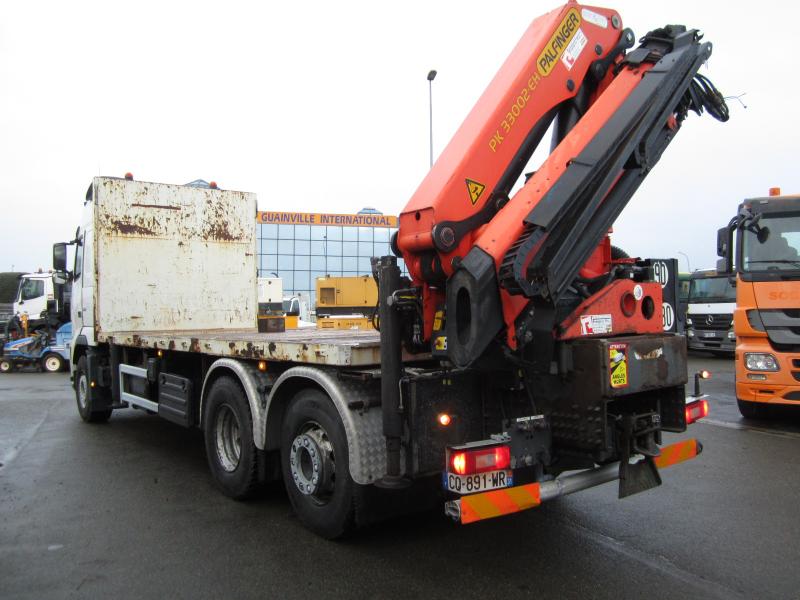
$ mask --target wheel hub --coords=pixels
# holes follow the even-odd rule
[[[84,375],[80,375],[78,381],[78,401],[81,409],[85,410],[87,406],[88,388],[87,383],[87,379]]]
[[[219,463],[226,472],[234,472],[238,466],[241,454],[240,424],[236,414],[228,405],[224,405],[218,410],[215,427],[215,438],[217,455]]]
[[[319,425],[315,425],[296,437],[292,443],[290,454],[290,471],[295,484],[301,493],[322,500],[333,491],[333,484],[335,469],[332,446],[325,431]]]

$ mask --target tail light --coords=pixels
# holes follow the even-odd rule
[[[467,475],[510,468],[510,448],[506,446],[493,446],[474,449],[449,449],[448,470],[459,475]]]
[[[709,413],[709,408],[707,400],[701,399],[702,400],[697,400],[687,404],[685,408],[686,424],[691,424],[700,419],[706,417]]]

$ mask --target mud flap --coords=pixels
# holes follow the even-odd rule
[[[620,499],[661,485],[662,481],[658,470],[652,457],[646,456],[641,460],[632,464],[626,460],[620,461],[619,476],[619,491],[618,496]]]

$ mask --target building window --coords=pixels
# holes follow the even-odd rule
[[[259,223],[257,227],[259,241],[259,272],[261,276],[272,276],[276,274],[281,277],[285,294],[306,293],[314,303],[316,280],[321,277],[331,277],[371,275],[371,258],[391,254],[389,241],[394,230],[389,227],[291,224],[287,221],[319,220],[326,217],[311,215],[304,219],[296,219],[291,212],[289,217],[283,217],[284,213],[279,213],[278,220],[286,221],[282,223]],[[402,272],[407,274],[403,260],[397,260]]]

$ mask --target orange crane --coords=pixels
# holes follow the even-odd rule
[[[684,385],[687,381],[685,345],[681,337],[662,332],[661,289],[647,261],[612,257],[609,233],[612,224],[683,125],[689,112],[708,113],[724,122],[729,116],[722,94],[699,71],[713,50],[697,30],[674,24],[646,33],[634,50],[635,37],[614,10],[581,5],[572,1],[534,20],[401,213],[392,249],[404,259],[412,280],[400,283],[393,260],[385,257],[375,269],[379,277],[382,344],[382,401],[388,461],[386,487],[398,484],[402,425],[402,383],[407,375],[400,362],[400,339],[409,353],[429,352],[456,371],[466,369],[504,381],[528,412],[540,416],[549,436],[538,454],[509,428],[513,455],[537,456],[543,473],[620,460],[621,496],[656,484],[661,430],[684,431],[686,422]],[[548,130],[552,131],[551,151],[545,162],[523,178],[523,171]],[[628,458],[638,454],[647,457],[633,468]]]

